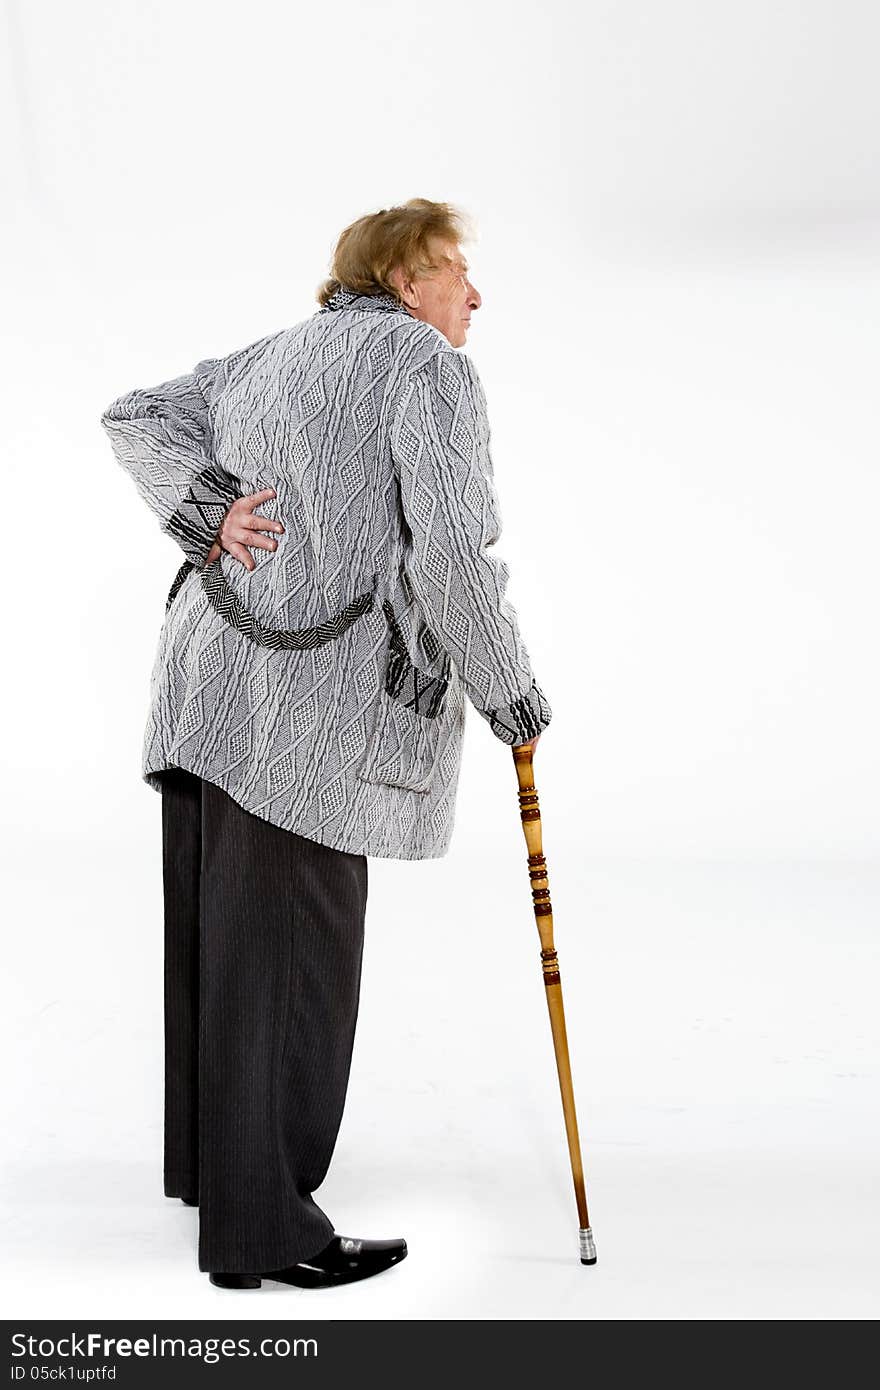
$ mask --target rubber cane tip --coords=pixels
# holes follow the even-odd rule
[[[586,1266],[587,1265],[595,1265],[597,1262],[597,1256],[592,1256],[594,1257],[588,1259],[584,1258],[581,1258],[581,1264]]]

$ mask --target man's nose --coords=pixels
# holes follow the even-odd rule
[[[473,285],[469,285],[468,304],[475,309],[480,307],[482,302],[480,294]]]

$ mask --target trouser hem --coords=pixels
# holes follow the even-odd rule
[[[163,1182],[165,1196],[171,1198],[179,1198],[198,1199],[198,1180],[190,1175],[173,1172],[165,1172]]]
[[[244,1273],[257,1274],[266,1271],[284,1269],[310,1258],[324,1250],[335,1234],[334,1226],[329,1222],[322,1232],[312,1234],[273,1248],[258,1258],[238,1252],[227,1252],[227,1256],[199,1253],[198,1268],[202,1272]]]

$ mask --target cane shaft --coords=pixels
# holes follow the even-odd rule
[[[546,987],[546,994],[554,1045],[575,1194],[580,1227],[585,1228],[590,1226],[588,1214],[583,1170],[565,1022],[561,984],[557,982]]]
[[[542,843],[542,830],[538,797],[533,778],[531,748],[526,744],[512,749],[518,778],[520,812],[524,835],[529,850],[528,862],[535,916],[541,944],[541,959],[577,1207],[581,1231],[590,1229],[566,1028],[558,958],[554,942],[552,909],[546,863]]]

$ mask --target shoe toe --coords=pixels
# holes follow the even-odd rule
[[[407,1244],[403,1238],[371,1240],[334,1235],[328,1245],[314,1256],[282,1271],[264,1272],[263,1277],[297,1285],[304,1288],[322,1288],[358,1281],[380,1273],[398,1263],[407,1256]]]
[[[337,1235],[320,1255],[305,1263],[317,1270],[331,1283],[353,1282],[379,1273],[400,1262],[407,1254],[406,1240],[399,1238],[378,1240],[347,1237]]]
[[[337,1237],[340,1252],[345,1255],[379,1257],[391,1255],[399,1256],[406,1253],[407,1248],[405,1239],[401,1238],[377,1239],[373,1240],[345,1237]]]

